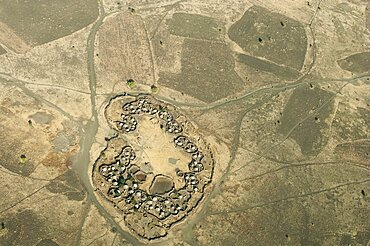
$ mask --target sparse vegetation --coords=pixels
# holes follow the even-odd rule
[[[192,245],[369,245],[369,221],[370,89],[370,51],[368,47],[370,36],[370,1],[287,1],[265,0],[247,4],[235,1],[152,1],[92,0],[80,1],[64,0],[1,0],[0,7],[0,198],[2,205],[0,220],[0,245],[145,245],[149,244]]]
[[[132,79],[128,79],[126,82],[127,86],[131,89],[136,87],[136,81]]]
[[[25,164],[28,160],[28,159],[25,154],[21,154],[19,160],[20,164]]]
[[[159,92],[159,88],[157,86],[153,84],[151,87],[151,93],[155,94]]]

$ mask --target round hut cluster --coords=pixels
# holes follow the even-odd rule
[[[173,136],[173,146],[183,152],[190,160],[187,165],[189,170],[182,170],[176,168],[173,179],[180,180],[181,184],[176,189],[174,185],[163,193],[159,192],[152,192],[152,190],[147,188],[143,188],[143,184],[147,181],[148,175],[141,167],[140,158],[137,157],[133,146],[126,144],[116,155],[110,163],[100,163],[97,168],[98,173],[104,181],[106,196],[120,209],[125,213],[132,213],[139,212],[146,216],[150,215],[155,217],[159,220],[163,220],[172,216],[175,220],[181,214],[186,215],[192,207],[196,206],[197,202],[188,204],[193,200],[200,199],[204,190],[206,184],[210,182],[210,179],[202,181],[202,175],[200,175],[205,168],[203,162],[205,156],[192,139],[193,138],[184,134],[186,126],[184,120],[178,120],[184,117],[177,117],[164,106],[147,99],[146,97],[140,97],[133,101],[127,102],[122,105],[119,120],[114,121],[117,130],[122,134],[134,134],[140,126],[140,117],[147,116],[152,119],[157,118],[159,127],[171,136]],[[155,177],[164,175],[156,175],[151,183],[153,185]]]
[[[141,170],[134,163],[136,155],[132,148],[129,146],[125,146],[122,150],[121,154],[117,156],[115,162],[108,164],[104,164],[99,167],[99,171],[109,185],[108,196],[113,199],[121,199],[125,201],[127,210],[138,210],[150,213],[161,219],[165,218],[171,215],[176,215],[181,211],[186,210],[187,206],[186,202],[191,198],[192,193],[199,191],[198,185],[199,181],[195,173],[203,171],[203,166],[200,161],[202,157],[202,155],[199,151],[193,154],[191,162],[189,164],[189,172],[182,172],[181,170],[177,170],[176,175],[183,178],[185,185],[184,187],[178,190],[174,189],[167,194],[159,195],[150,194],[146,191],[140,189],[140,185],[143,181],[140,174],[142,174]]]

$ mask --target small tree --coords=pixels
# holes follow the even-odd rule
[[[155,85],[153,85],[155,84],[151,85],[151,93],[156,94],[159,92],[159,88]]]
[[[135,80],[131,79],[128,79],[126,82],[129,88],[131,89],[135,87],[136,85],[136,84]]]
[[[25,154],[21,154],[20,157],[20,163],[22,164],[26,163],[28,159],[27,158]]]
[[[131,13],[135,13],[135,9],[134,8],[129,6],[128,9]]]

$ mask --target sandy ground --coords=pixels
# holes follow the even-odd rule
[[[213,0],[209,2],[189,1],[121,1],[101,0],[98,7],[93,1],[85,8],[68,7],[59,9],[57,5],[32,5],[36,10],[26,17],[33,19],[26,25],[18,26],[22,19],[20,2],[0,3],[0,9],[14,8],[11,19],[0,19],[0,44],[3,49],[0,56],[0,197],[0,245],[137,245],[141,244],[166,245],[368,245],[370,237],[369,212],[370,93],[369,48],[370,43],[369,20],[369,2],[360,0],[304,1],[247,0],[243,1]],[[122,215],[96,193],[91,178],[93,164],[114,134],[103,112],[110,99],[120,93],[151,93],[152,84],[160,90],[152,96],[177,107],[193,123],[203,136],[214,154],[215,168],[210,188],[195,210],[162,237],[150,242],[141,240],[128,227]],[[164,148],[157,149],[157,133],[149,135],[143,133],[149,149],[148,157],[167,164],[169,157],[183,160],[180,153],[168,151],[163,137]],[[155,171],[159,173],[173,172],[170,165],[163,165]],[[240,27],[250,28],[248,33],[232,32]],[[250,18],[250,12],[270,18]],[[136,80],[135,86],[127,86],[128,79]],[[300,40],[295,48],[290,45],[294,40]],[[88,13],[79,20],[79,11]],[[280,33],[291,33],[288,39]],[[56,32],[48,36],[50,27]],[[136,218],[130,217],[130,223],[135,223]],[[181,20],[187,22],[181,30]]]

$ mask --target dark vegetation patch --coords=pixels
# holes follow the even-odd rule
[[[48,231],[42,220],[35,214],[30,210],[25,210],[14,215],[10,217],[0,218],[5,228],[0,230],[6,230],[6,232],[1,234],[0,239],[0,245],[16,245],[23,246],[36,245],[45,235]]]
[[[257,69],[267,72],[271,73],[283,79],[292,80],[298,77],[299,77],[300,73],[296,70],[290,67],[280,66],[271,62],[255,57],[243,54],[239,54],[238,56],[238,60],[248,66]]]
[[[0,55],[2,55],[6,53],[6,51],[0,44]]]
[[[37,245],[38,246],[59,246],[59,244],[58,244],[51,239],[44,239],[40,241]]]
[[[354,54],[343,59],[338,61],[338,65],[343,69],[349,71],[353,73],[363,73],[370,72],[370,52],[362,52],[364,53],[360,53]]]
[[[25,152],[23,151],[22,144],[17,141],[18,140],[13,138],[9,137],[9,131],[4,127],[0,126],[0,139],[2,140],[0,143],[0,165],[12,172],[25,176],[29,176],[35,169],[36,165],[33,161],[29,159]]]
[[[33,45],[38,45],[52,41],[70,34],[85,27],[96,20],[98,16],[98,1],[94,0],[81,1],[67,0],[62,1],[56,0],[41,0],[35,1],[21,0],[17,1],[11,0],[2,0],[1,3],[0,20],[14,30],[16,34],[23,38],[27,42]]]
[[[244,87],[244,83],[238,76],[234,70],[234,60],[230,50],[224,43],[211,43],[206,41],[185,39],[183,46],[183,49],[181,61],[182,71],[180,74],[172,74],[164,73],[160,74],[160,79],[159,83],[173,89],[184,93],[206,102],[213,102],[241,91]]]
[[[230,28],[228,32],[230,39],[237,43],[240,47],[254,56],[262,57],[277,63],[292,67],[298,70],[302,68],[306,54],[307,38],[303,25],[297,21],[280,14],[272,12],[264,8],[257,6],[253,6],[245,12],[242,18],[233,24]]]
[[[329,126],[326,120],[334,111],[334,102],[329,100],[333,97],[333,93],[321,89],[317,87],[312,88],[308,85],[304,85],[294,90],[282,113],[281,123],[278,127],[277,131],[286,136],[288,135],[295,140],[300,147],[303,154],[308,155],[317,155],[326,143],[328,136],[324,134],[329,130]]]
[[[86,194],[77,176],[73,171],[69,170],[61,176],[56,179],[51,181],[46,187],[50,192],[55,193],[59,193],[57,194],[63,193],[63,195],[67,196],[69,200],[81,201],[85,198]]]

